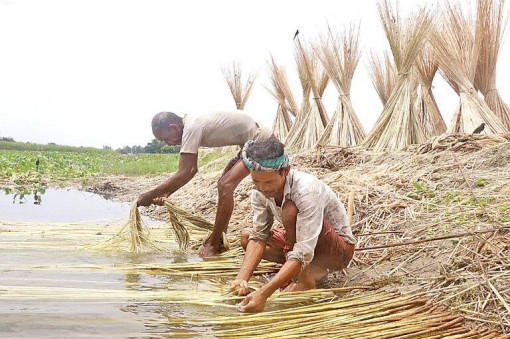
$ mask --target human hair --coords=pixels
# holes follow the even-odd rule
[[[255,142],[246,149],[246,156],[252,159],[257,162],[263,160],[276,158],[282,156],[284,153],[284,145],[275,137],[273,136],[268,139],[260,141]]]
[[[170,125],[172,124],[179,125],[183,125],[182,118],[175,114],[170,112],[160,112],[153,117],[152,122],[152,128],[153,132],[159,131],[166,128]]]

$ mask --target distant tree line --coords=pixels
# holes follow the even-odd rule
[[[181,146],[167,146],[164,142],[154,139],[145,146],[133,145],[135,146],[126,146],[116,149],[117,152],[124,154],[156,153],[179,153]],[[47,146],[29,143],[18,143],[11,137],[0,137],[0,142],[12,142],[17,144],[12,147],[0,147],[0,149],[37,149],[37,147],[48,150],[64,150],[64,151],[71,150],[92,150],[95,148],[87,147],[83,147],[61,146],[51,142],[47,144]],[[103,145],[102,150],[112,150],[111,146]],[[51,149],[51,146],[55,146],[58,148]],[[9,144],[4,144],[5,146]]]
[[[152,153],[179,153],[181,145],[175,146],[167,146],[164,142],[154,139],[145,146],[136,146],[138,145],[130,146],[125,146],[116,150],[118,152],[124,154],[129,154]]]

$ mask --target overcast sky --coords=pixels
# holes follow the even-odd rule
[[[144,144],[153,138],[150,126],[151,116],[160,111],[172,111],[181,115],[187,112],[206,114],[214,110],[234,109],[235,105],[221,72],[221,67],[239,61],[245,74],[251,71],[259,72],[255,88],[245,109],[263,124],[272,125],[277,105],[263,86],[268,85],[267,64],[270,53],[285,66],[297,99],[301,94],[293,57],[293,34],[299,28],[301,40],[312,39],[325,30],[327,23],[336,31],[352,22],[361,21],[363,56],[355,76],[352,89],[353,105],[367,131],[372,127],[382,108],[367,72],[366,53],[371,50],[383,51],[387,46],[377,13],[376,0],[286,1],[224,1],[88,0],[84,1],[62,0],[0,0],[0,135],[24,141],[101,147],[107,145],[117,148],[125,145]],[[434,92],[448,124],[457,103],[457,96],[437,74]],[[510,103],[510,46],[505,42],[501,53],[497,83],[503,98]],[[331,114],[336,104],[336,90],[331,83],[325,94],[325,107]],[[419,4],[434,4],[431,0],[402,0],[405,12]]]

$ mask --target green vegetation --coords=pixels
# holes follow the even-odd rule
[[[417,191],[408,192],[406,195],[410,198],[417,200],[421,200],[423,198],[432,198],[436,195],[435,194],[433,190],[427,188],[424,184],[419,182],[415,182],[413,185],[416,190]]]
[[[78,147],[62,145],[58,145],[53,143],[50,143],[46,145],[26,142],[21,142],[5,140],[8,138],[1,138],[4,140],[0,140],[0,150],[28,151],[56,151],[65,152],[88,153],[110,153],[114,151],[106,149],[101,149],[90,147]]]
[[[101,153],[106,152],[112,152],[111,147],[104,145],[102,149],[90,147],[79,147],[62,145],[58,145],[54,143],[45,144],[39,144],[27,142],[19,142],[7,137],[0,137],[0,150],[34,151],[55,151],[68,152],[89,153],[93,153],[97,152]],[[118,153],[127,154],[156,153],[179,153],[180,149],[180,145],[174,146],[167,146],[164,142],[154,139],[145,146],[125,146],[116,150]]]
[[[140,175],[168,173],[176,170],[178,154],[152,154],[124,155],[111,151],[98,150],[86,153],[78,152],[44,151],[18,151],[0,150],[0,178],[12,178],[16,183],[31,182],[45,180],[80,178],[98,174]],[[35,164],[39,159],[39,165]]]
[[[478,187],[482,187],[488,184],[490,182],[486,179],[480,178],[476,181],[476,186]]]

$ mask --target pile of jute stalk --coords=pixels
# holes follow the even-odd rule
[[[270,338],[284,338],[303,337],[313,335],[322,338],[376,338],[380,339],[389,338],[506,338],[491,331],[471,330],[463,326],[463,318],[428,304],[426,299],[389,293],[371,292],[363,291],[347,297],[329,298],[306,305],[243,316],[217,317],[197,319],[168,318],[171,325],[187,327],[191,330],[201,326],[212,326],[211,335],[221,338],[257,337]]]
[[[499,330],[510,331],[510,272],[509,268],[510,242],[508,235],[510,224],[510,179],[508,175],[510,154],[510,136],[486,135],[443,135],[406,151],[384,154],[349,148],[329,148],[296,159],[294,164],[309,171],[318,173],[321,178],[339,193],[354,191],[356,211],[353,229],[358,239],[357,251],[351,266],[357,266],[361,272],[348,275],[346,284],[361,280],[367,282],[366,276],[378,272],[373,283],[381,287],[388,284],[409,285],[426,292],[437,301],[444,301],[461,312],[466,318]]]
[[[423,289],[439,300],[446,300],[447,304],[458,309],[464,316],[480,325],[510,331],[508,319],[510,314],[501,300],[509,300],[510,271],[501,257],[510,256],[510,239],[499,225],[510,226],[510,179],[507,174],[510,169],[510,135],[444,135],[432,139],[427,143],[389,154],[357,148],[328,147],[297,156],[292,154],[294,168],[315,174],[334,189],[345,203],[350,191],[355,192],[355,220],[353,229],[358,239],[358,249],[351,264],[357,270],[347,270],[347,278],[341,277],[341,283],[373,283],[379,286],[393,284]],[[187,194],[176,194],[171,199],[187,211],[199,210],[206,216],[214,216],[214,190],[204,192],[204,187],[214,187],[216,181],[212,178],[200,178],[191,183]],[[251,215],[249,193],[253,186],[246,179],[235,192],[236,205],[229,230],[234,235],[249,222]],[[478,260],[457,255],[467,251],[484,262],[490,262],[486,276],[497,292],[484,280]],[[480,237],[490,237],[494,235],[499,239],[483,247],[476,246]],[[466,180],[472,188],[473,197]]]
[[[113,289],[102,287],[85,287],[39,286],[20,286],[14,285],[10,286],[2,285],[2,292],[0,300],[22,299],[27,300],[55,300],[64,301],[85,300],[90,302],[95,300],[108,301],[120,301],[128,299],[133,303],[152,303],[156,304],[162,301],[173,304],[204,306],[218,306],[226,310],[215,310],[216,315],[222,312],[224,316],[232,315],[231,308],[237,309],[236,303],[245,298],[228,293],[224,293],[216,281],[208,281],[207,289],[198,289],[194,287],[179,290],[167,289]],[[321,289],[299,292],[276,292],[268,299],[269,307],[278,308],[321,302],[334,299],[340,294],[345,295],[355,291],[366,290],[362,287],[348,287],[344,288]]]

